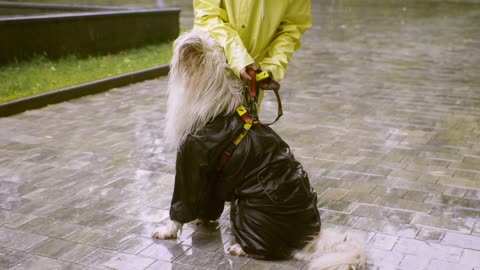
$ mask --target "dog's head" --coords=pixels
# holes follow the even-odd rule
[[[223,50],[209,34],[198,31],[192,31],[179,36],[174,43],[173,55],[170,67],[168,93],[167,125],[165,131],[165,138],[168,145],[178,148],[183,143],[186,137],[202,128],[210,121],[219,115],[232,113],[243,101],[242,90],[243,86],[240,80],[236,77],[228,66]]]
[[[180,35],[174,43],[174,51],[171,66],[172,70],[175,71],[184,76],[205,74],[206,70],[224,69],[228,68],[226,61],[221,49],[207,33],[194,31]]]

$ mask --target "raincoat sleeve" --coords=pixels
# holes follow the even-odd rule
[[[296,0],[291,2],[272,41],[268,47],[264,58],[259,63],[262,70],[271,70],[275,80],[280,81],[283,79],[288,64],[295,50],[299,48],[301,44],[300,39],[303,33],[312,26],[311,7],[311,0]]]
[[[221,0],[193,0],[194,16],[194,27],[209,33],[217,42],[220,46],[224,48],[227,61],[230,67],[237,76],[240,77],[240,69],[255,62],[246,49],[237,31],[233,29],[228,20],[227,12],[220,7]]]
[[[175,182],[173,195],[170,210],[170,218],[181,223],[187,223],[199,218],[200,212],[208,207],[208,202],[210,195],[211,180],[208,176],[208,151],[202,148],[198,142],[188,137],[177,153]]]

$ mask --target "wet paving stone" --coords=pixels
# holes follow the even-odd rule
[[[202,268],[197,268],[193,266],[167,262],[165,261],[156,261],[155,263],[149,266],[146,270],[174,270],[172,269],[179,270],[197,270]]]
[[[461,217],[455,218],[447,216],[433,216],[421,213],[417,213],[413,219],[412,219],[411,223],[414,224],[429,226],[440,228],[467,233],[471,232],[476,220],[474,219],[465,218]]]
[[[353,204],[349,202],[340,200],[336,200],[325,198],[319,198],[317,206],[321,209],[338,211],[341,212],[350,212],[353,208]]]
[[[480,49],[479,45],[480,2],[476,0],[462,1],[394,1],[312,0],[313,26],[303,37],[301,49],[295,53],[282,84],[284,115],[273,127],[291,147],[294,154],[308,172],[312,187],[316,189],[324,229],[329,227],[367,235],[369,254],[367,269],[480,269],[480,109]],[[233,240],[227,210],[217,224],[204,226],[185,225],[178,240],[158,241],[150,238],[152,231],[167,220],[174,180],[175,153],[165,147],[162,137],[166,107],[167,78],[163,77],[0,119],[0,269],[282,269],[307,269],[306,263],[294,260],[271,262],[229,256],[224,253]],[[167,1],[183,7],[181,21],[191,27],[191,0]],[[262,105],[262,120],[276,114],[275,97],[268,95]]]
[[[283,270],[304,269],[308,269],[305,262],[303,261],[298,260],[280,261],[275,261],[269,262],[252,259],[240,269],[245,269],[245,270],[249,269],[262,270],[271,270],[276,269]]]
[[[50,238],[43,242],[36,245],[29,250],[31,253],[42,256],[53,258],[57,258],[63,255],[71,250],[76,244],[73,242],[58,239]]]
[[[173,242],[161,241],[156,241],[155,242],[138,254],[147,257],[153,258],[164,261],[168,261],[172,262],[181,255],[188,251],[191,247],[183,245],[178,244]]]
[[[346,214],[332,211],[326,211],[321,214],[322,223],[323,222],[330,223],[347,226],[349,227],[353,227],[359,222],[360,218],[360,217],[353,215]]]
[[[413,239],[402,238],[398,240],[397,244],[395,246],[394,251],[401,252],[399,253],[414,255],[421,254],[426,257],[443,261],[450,262],[458,262],[463,251],[462,248],[453,247],[445,245],[441,245],[436,243],[430,243]]]
[[[19,197],[11,196],[3,194],[0,194],[0,209],[9,210],[15,210],[20,208],[29,202],[30,202],[30,200]]]
[[[370,218],[363,217],[355,224],[354,228],[360,230],[371,232],[379,232],[395,236],[410,238],[414,238],[417,234],[420,229],[419,227],[415,225],[405,224]]]
[[[369,245],[375,248],[379,249],[388,250],[392,250],[399,238],[399,237],[389,235],[385,234],[378,233],[370,240]]]
[[[84,266],[61,261],[45,257],[37,256],[34,255],[12,268],[12,270],[27,270],[31,269],[46,270],[53,270],[51,269],[58,270],[68,269],[75,270],[81,270],[85,268]]]
[[[0,193],[7,195],[20,197],[29,193],[36,190],[37,188],[33,186],[29,185],[25,185],[17,183],[5,181],[0,181]]]
[[[100,250],[95,253],[82,260],[81,263],[84,263],[88,265],[102,268],[111,269],[126,270],[133,269],[131,270],[140,269],[144,269],[150,265],[155,261],[154,259],[133,255],[129,254],[113,252],[108,250]]]
[[[87,244],[92,241],[102,241],[98,239],[105,239],[105,237],[109,232],[105,230],[98,229],[86,227],[81,227],[81,228],[77,230],[71,234],[65,237],[65,239],[71,241],[84,244]]]
[[[405,270],[410,269],[424,269],[427,267],[430,262],[430,258],[415,255],[411,255],[407,254],[404,258],[400,264],[397,269]]]
[[[117,250],[121,252],[132,254],[137,254],[149,246],[153,244],[151,238],[139,237],[135,236],[124,242],[120,245],[118,246]]]
[[[395,208],[419,212],[429,213],[433,207],[433,205],[432,204],[420,202],[404,199],[385,197],[381,197],[375,202],[379,205],[386,207]]]
[[[385,217],[391,212],[390,208],[379,207],[374,205],[369,205],[361,204],[351,213],[358,216],[374,218],[381,219]]]
[[[11,249],[0,247],[0,269],[9,269],[14,266],[20,263],[26,259],[31,256],[31,255],[25,252],[23,252]]]
[[[387,216],[387,219],[393,222],[407,224],[411,221],[415,214],[415,212],[393,209]]]
[[[443,237],[445,233],[442,229],[431,228],[429,227],[423,227],[416,237],[416,239],[428,241],[440,241]]]
[[[379,249],[373,248],[369,248],[368,252],[367,253],[367,264],[375,265],[379,267],[380,267],[380,269],[386,268],[384,269],[396,269],[404,258],[405,255],[402,254],[394,251],[390,251]]]
[[[77,263],[96,252],[99,248],[90,245],[78,244],[77,244],[58,258],[61,259],[61,260],[71,262]]]
[[[473,266],[469,265],[465,265],[457,263],[451,263],[439,260],[432,260],[429,264],[425,269],[430,270],[448,270],[446,269],[471,270]]]
[[[107,230],[115,231],[118,232],[122,232],[126,233],[131,231],[136,228],[142,224],[142,222],[138,220],[126,218],[121,218],[121,219],[114,223],[109,225],[107,228]]]
[[[240,269],[249,261],[242,258],[236,257],[221,253],[207,251],[199,249],[193,247],[179,257],[175,262],[187,265],[196,267],[202,269],[210,269],[213,265],[217,269]]]
[[[460,264],[469,266],[470,265],[475,266],[480,265],[480,251],[465,249],[460,259]]]
[[[451,232],[447,231],[441,242],[447,245],[469,249],[476,250],[478,250],[478,244],[480,240],[480,236],[473,235],[467,234],[463,234],[455,232]]]
[[[372,204],[376,201],[378,197],[374,195],[366,193],[356,192],[349,192],[341,199],[348,202],[356,202],[361,203]]]
[[[97,234],[92,234],[96,237],[92,238],[87,238],[86,243],[92,245],[108,249],[116,250],[117,248],[127,242],[135,236],[125,233],[116,232],[110,231],[105,231],[103,235]]]
[[[192,235],[191,236],[191,245],[196,248],[204,250],[213,251],[218,250],[225,242],[229,241],[232,237],[228,235],[221,234],[219,230],[215,232],[208,232],[200,231],[196,232]]]
[[[23,224],[36,218],[36,216],[19,213],[0,209],[0,225],[11,228],[15,228]]]
[[[120,217],[106,213],[93,213],[93,214],[86,217],[77,222],[76,223],[83,226],[93,227],[95,228],[104,229],[112,224],[114,224],[120,220]]]
[[[26,232],[20,230],[16,230],[5,228],[0,227],[0,247],[8,248],[17,250],[24,251],[30,248],[36,244],[41,242],[47,239],[47,237]]]

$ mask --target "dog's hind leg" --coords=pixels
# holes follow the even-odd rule
[[[247,255],[242,248],[238,243],[236,243],[227,248],[227,250],[230,255],[237,256],[245,256]]]
[[[181,232],[183,224],[172,220],[169,220],[166,225],[164,225],[156,229],[152,234],[152,238],[159,239],[176,239],[178,236],[178,232]]]
[[[192,225],[198,225],[196,226],[200,225],[204,225],[202,224],[206,223],[206,220],[202,219],[198,219],[198,218],[190,222]]]

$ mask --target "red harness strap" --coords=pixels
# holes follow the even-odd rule
[[[242,105],[238,107],[236,111],[238,115],[242,118],[245,123],[244,123],[242,131],[239,134],[232,142],[223,152],[219,160],[219,163],[217,168],[219,172],[220,171],[222,170],[226,162],[230,157],[233,152],[243,139],[246,135],[252,126],[253,125],[257,123],[250,115],[247,110],[243,105]]]
[[[249,96],[246,97],[247,103],[247,109],[242,105],[238,107],[236,111],[239,116],[243,119],[244,123],[242,131],[239,134],[232,142],[223,152],[220,157],[217,169],[220,171],[222,170],[226,162],[230,157],[235,149],[247,134],[251,127],[259,122],[258,119],[257,108],[259,87],[257,87],[257,75],[254,70],[249,70],[249,74],[251,78],[248,92]],[[280,84],[273,80],[269,79],[267,83],[268,87],[263,90],[273,90],[275,94],[277,101],[278,107],[277,116],[275,120],[271,123],[265,124],[263,125],[270,125],[276,122],[283,114],[282,104],[279,93]],[[265,76],[263,77],[271,78],[271,73],[267,74],[261,74]]]

